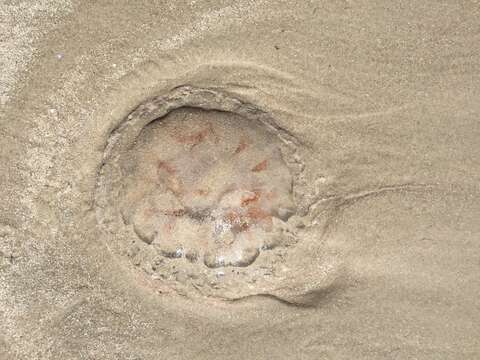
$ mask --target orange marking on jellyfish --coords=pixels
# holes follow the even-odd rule
[[[205,140],[209,134],[213,136],[213,140],[217,145],[219,142],[219,137],[215,131],[214,127],[211,123],[207,123],[207,127],[192,134],[188,135],[183,135],[176,137],[177,142],[189,145],[191,146],[191,149]]]
[[[243,151],[247,148],[248,145],[245,139],[243,138],[242,137],[239,144],[234,152],[234,154],[237,154]]]
[[[177,140],[181,143],[192,145],[196,145],[204,140],[207,135],[208,130],[206,129],[201,131],[200,131],[191,135],[180,136]]]
[[[261,192],[257,190],[254,190],[254,194],[246,197],[242,197],[241,202],[241,206],[243,207],[248,206],[253,203],[258,201],[261,195]]]
[[[263,160],[263,161],[259,163],[254,167],[253,167],[251,171],[254,172],[260,172],[266,170],[267,168],[268,161],[267,160]]]
[[[177,138],[177,142],[185,144],[190,145],[193,147],[199,144],[204,141],[210,131],[211,133],[212,131],[211,127],[209,127],[194,133],[190,135],[186,135],[180,136]]]

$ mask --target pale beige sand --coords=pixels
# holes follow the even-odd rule
[[[480,75],[480,4],[467,1],[422,1],[396,2],[374,1],[115,1],[5,1],[0,4],[1,23],[0,226],[0,359],[469,359],[480,359]],[[245,293],[242,282],[224,288],[230,291],[193,296],[187,291],[166,291],[118,250],[107,233],[113,223],[103,224],[102,179],[116,152],[131,142],[146,123],[125,120],[142,103],[151,105],[156,97],[191,91],[186,89],[207,89],[211,93],[189,99],[199,107],[242,112],[243,116],[263,121],[295,146],[291,155],[302,169],[294,187],[296,217],[305,222],[305,233],[288,249],[285,264],[295,270],[280,285],[261,289],[257,282]],[[256,235],[253,248],[263,247],[264,234]],[[271,213],[280,206],[265,204]],[[249,267],[261,260],[261,253]]]

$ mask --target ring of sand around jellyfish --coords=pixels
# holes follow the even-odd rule
[[[110,249],[155,284],[160,291],[172,291],[191,296],[199,295],[231,299],[257,294],[265,294],[281,285],[288,267],[287,253],[299,242],[296,223],[298,200],[295,195],[298,160],[291,159],[296,150],[295,139],[276,125],[267,113],[217,91],[184,87],[144,103],[133,112],[110,134],[98,180],[96,197],[98,222],[108,230]]]

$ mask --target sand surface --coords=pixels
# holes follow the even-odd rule
[[[473,1],[206,1],[33,1],[5,0],[0,3],[0,359],[480,359],[480,3]]]

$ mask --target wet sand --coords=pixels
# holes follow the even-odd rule
[[[476,359],[480,357],[480,203],[480,150],[479,7],[472,2],[410,2],[398,4],[370,1],[307,1],[296,4],[280,1],[100,2],[42,1],[34,4],[16,0],[0,5],[3,20],[1,49],[0,180],[0,359],[408,359]],[[266,239],[277,233],[292,236],[271,249]],[[155,235],[177,223],[172,239]],[[247,135],[255,139],[252,152],[242,140]],[[183,195],[176,192],[178,180],[189,186]],[[162,129],[162,119],[172,119],[172,130]],[[143,255],[137,258],[132,249],[141,244]],[[145,194],[155,183],[163,191]],[[228,160],[244,150],[242,160]],[[129,186],[116,183],[131,176]],[[187,258],[187,247],[198,255]]]

